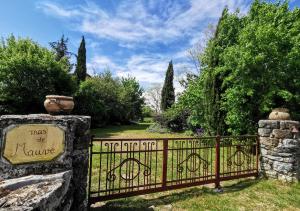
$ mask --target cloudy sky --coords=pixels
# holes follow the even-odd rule
[[[130,75],[136,77],[145,89],[156,83],[162,83],[169,61],[173,60],[176,82],[187,71],[196,71],[187,54],[187,50],[203,38],[203,34],[208,25],[216,23],[224,7],[228,6],[231,12],[239,8],[242,13],[246,13],[252,0],[143,0],[93,0],[25,0],[2,0],[0,10],[0,36],[5,37],[12,33],[16,36],[29,37],[47,47],[49,42],[58,40],[62,34],[69,38],[69,50],[76,53],[83,34],[86,39],[88,70],[90,74],[103,72],[108,67],[115,75],[120,77]],[[290,2],[290,7],[300,6],[300,1],[296,0]],[[176,89],[180,90],[179,84],[175,82]]]

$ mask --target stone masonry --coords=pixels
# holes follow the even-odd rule
[[[299,181],[300,177],[300,139],[293,134],[292,131],[293,127],[299,128],[299,121],[283,120],[259,120],[259,127],[258,132],[260,139],[260,146],[261,158],[260,173],[269,178],[273,178],[281,180],[287,182],[292,182]]]
[[[88,150],[90,135],[89,136],[90,121],[90,117],[86,116],[64,115],[66,116],[53,116],[46,114],[33,114],[31,115],[5,115],[0,117],[0,181],[22,177],[30,175],[48,175],[66,172],[70,172],[70,184],[64,198],[68,198],[68,200],[64,200],[64,203],[70,203],[70,210],[85,210],[87,206],[87,196],[86,192],[87,188],[88,160]],[[2,155],[4,138],[3,134],[6,129],[7,128],[12,125],[19,125],[21,124],[54,124],[65,130],[65,148],[63,153],[58,157],[51,161],[12,165],[4,159]],[[67,206],[61,205],[59,207],[65,207]],[[54,210],[62,210],[58,208]]]

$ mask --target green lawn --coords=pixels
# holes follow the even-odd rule
[[[95,137],[108,138],[151,138],[172,137],[185,137],[187,136],[183,133],[167,133],[169,134],[155,133],[147,132],[146,129],[153,123],[141,123],[137,124],[127,125],[115,126],[111,126],[103,128],[96,129],[92,129],[91,133],[97,136]]]
[[[213,185],[201,186],[197,187],[151,194],[110,201],[96,203],[92,209],[93,210],[179,210],[265,210],[300,210],[300,184],[285,184],[275,180],[255,179],[250,178],[231,181],[222,183],[224,193],[214,193]],[[146,132],[145,130],[151,123],[143,123],[138,125],[118,126],[113,126],[105,128],[96,129],[92,131],[97,137],[114,138],[139,138],[137,137],[148,138],[171,137],[186,136],[183,134],[163,134]],[[99,158],[95,158],[95,163],[99,163]],[[97,184],[97,178],[91,184]],[[97,150],[100,146],[95,146]]]

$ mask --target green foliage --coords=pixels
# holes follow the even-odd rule
[[[163,126],[159,123],[156,123],[152,124],[148,127],[146,131],[152,133],[158,133],[163,134],[170,133],[170,131],[167,127]]]
[[[99,126],[103,126],[108,124],[123,123],[128,123],[133,120],[137,120],[141,118],[142,114],[142,106],[143,104],[142,91],[137,81],[133,78],[124,78],[120,80],[112,77],[111,73],[108,71],[94,77],[88,79],[80,84],[80,88],[76,95],[75,99],[76,103],[75,113],[81,114],[88,115],[92,116],[93,127]]]
[[[141,119],[142,115],[142,106],[144,103],[144,98],[142,97],[143,91],[138,83],[135,78],[131,77],[126,77],[128,78],[122,78],[121,81],[121,91],[119,95],[120,101],[123,106],[122,107],[122,113],[126,114],[125,115],[125,121],[133,120],[137,120]]]
[[[86,55],[85,40],[83,35],[80,45],[80,46],[78,50],[77,61],[76,69],[75,70],[75,74],[77,78],[78,84],[82,81],[85,81],[87,73],[86,62]]]
[[[62,35],[61,39],[55,42],[50,42],[49,44],[53,51],[55,52],[56,56],[56,60],[58,61],[63,60],[67,63],[69,67],[68,69],[70,72],[72,68],[72,64],[70,62],[70,52],[68,52],[68,48],[67,46],[68,42],[68,38],[64,38],[64,35]]]
[[[224,69],[231,72],[230,76],[225,79],[223,83],[227,88],[223,96],[223,107],[226,112],[226,122],[230,127],[230,132],[237,133],[254,132],[256,124],[258,120],[265,117],[274,107],[286,107],[290,109],[295,120],[299,120],[299,106],[300,100],[299,96],[300,80],[300,53],[299,49],[300,43],[300,10],[296,9],[291,12],[288,8],[288,3],[280,4],[274,4],[256,1],[252,5],[250,12],[245,20],[245,24],[239,33],[237,44],[226,49],[223,56],[225,60]]]
[[[45,100],[45,96],[51,94],[70,95],[74,92],[75,84],[68,72],[69,67],[66,60],[57,61],[54,53],[41,46],[29,39],[17,39],[12,35],[0,44],[0,114],[16,114],[39,113],[44,112],[43,101]]]
[[[188,110],[185,109],[179,106],[176,105],[178,104],[174,104],[173,106],[161,114],[156,116],[155,117],[155,121],[163,127],[168,128],[172,131],[175,132],[182,131],[188,128],[187,121],[189,114]]]
[[[272,108],[279,107],[288,107],[296,121],[300,119],[299,105],[300,101],[300,32],[300,9],[288,10],[288,3],[268,3],[257,0],[252,4],[249,14],[241,17],[238,12],[231,14],[225,8],[218,23],[214,37],[209,41],[205,50],[199,57],[201,61],[201,73],[198,79],[191,82],[179,100],[178,105],[189,109],[190,113],[188,120],[189,126],[204,127],[205,131],[212,135],[230,133],[239,134],[256,132],[256,125],[259,119],[265,118]]]
[[[164,111],[171,107],[174,104],[175,100],[175,96],[173,84],[173,76],[174,74],[172,61],[170,61],[169,64],[166,74],[165,80],[164,83],[161,94],[161,110]]]
[[[142,108],[142,116],[143,118],[148,117],[152,117],[154,114],[154,112],[150,106],[146,105],[145,104]]]

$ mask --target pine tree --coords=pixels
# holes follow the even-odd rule
[[[61,38],[61,39],[55,42],[50,42],[49,44],[53,51],[55,52],[56,56],[56,61],[60,61],[61,59],[65,58],[68,66],[69,71],[71,71],[73,65],[72,65],[70,61],[70,57],[71,53],[69,51],[68,53],[68,48],[67,46],[68,42],[68,38],[65,38],[63,34]]]
[[[161,100],[161,110],[164,111],[169,108],[174,104],[175,100],[175,96],[173,84],[173,76],[174,74],[172,61],[170,61],[169,64],[166,74],[165,80],[164,83],[161,94],[162,95]]]
[[[86,55],[85,40],[83,35],[80,45],[80,46],[78,50],[77,61],[76,69],[75,70],[75,74],[77,78],[78,83],[82,82],[80,81],[85,81],[87,73],[86,64]]]
[[[61,39],[55,42],[50,42],[49,44],[54,51],[55,51],[56,55],[56,60],[58,61],[64,57],[69,55],[68,48],[67,49],[68,38],[66,38],[65,40],[64,35],[62,35]]]

